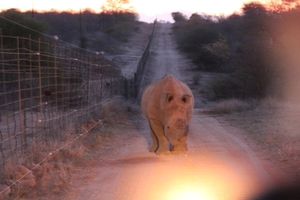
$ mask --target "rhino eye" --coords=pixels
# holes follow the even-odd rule
[[[171,102],[173,100],[173,96],[171,96],[168,98],[168,102]]]

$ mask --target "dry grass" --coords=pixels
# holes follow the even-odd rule
[[[25,184],[20,184],[18,183],[12,186],[12,191],[11,198],[14,199],[19,197],[30,198],[46,195],[50,193],[59,194],[67,190],[72,177],[73,163],[76,159],[80,159],[84,154],[86,148],[77,141],[62,148],[61,147],[73,140],[77,136],[68,134],[66,137],[59,141],[48,141],[47,143],[41,140],[34,141],[28,149],[26,153],[10,158],[3,168],[3,174],[1,173],[6,183],[13,183],[19,179],[16,175],[18,166],[23,166],[29,169],[31,169],[37,183],[33,186]]]
[[[18,166],[22,165],[29,169],[35,167],[32,171],[32,173],[35,177],[36,185],[32,186],[17,184],[11,187],[12,189],[12,193],[9,198],[10,199],[22,198],[29,199],[52,195],[60,195],[68,191],[73,178],[73,174],[78,170],[77,168],[86,158],[90,152],[104,144],[107,141],[111,139],[115,131],[120,131],[126,128],[131,113],[136,112],[134,106],[128,105],[121,102],[113,103],[104,104],[103,110],[101,126],[97,126],[91,131],[80,136],[71,132],[64,135],[64,137],[57,140],[50,141],[38,140],[33,141],[26,153],[19,154],[12,157],[5,163],[5,165],[0,167],[0,184],[11,183],[17,181],[16,172]]]
[[[246,131],[247,137],[254,141],[263,149],[265,155],[267,155],[265,159],[269,159],[285,173],[292,178],[298,180],[300,179],[300,112],[300,108],[298,105],[287,102],[283,102],[273,99],[266,99],[259,101],[241,101],[231,100],[217,103],[211,108],[211,112],[215,114],[220,120],[224,120],[233,125]]]

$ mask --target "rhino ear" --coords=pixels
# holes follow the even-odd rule
[[[187,94],[186,94],[184,95],[183,95],[181,99],[182,101],[183,102],[187,104],[190,103],[191,96]]]
[[[169,103],[174,99],[174,95],[171,93],[167,93],[166,97],[166,101]]]

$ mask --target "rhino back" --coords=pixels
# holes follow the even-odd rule
[[[181,81],[170,75],[167,75],[163,80],[164,87],[163,88],[163,93],[171,93],[181,95],[187,94],[191,96],[193,96],[192,92],[188,86],[184,83]]]

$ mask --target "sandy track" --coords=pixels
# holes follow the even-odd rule
[[[206,115],[199,109],[195,109],[191,124],[191,128],[188,140],[188,151],[184,154],[175,154],[158,156],[148,151],[151,141],[147,122],[139,116],[135,117],[134,126],[115,134],[114,141],[107,144],[106,153],[102,154],[94,165],[86,166],[86,172],[91,178],[82,182],[64,199],[115,200],[160,200],[193,199],[238,200],[247,199],[263,189],[273,181],[263,163],[241,135],[241,130],[222,124],[215,119]],[[183,65],[184,61],[175,49],[170,36],[170,24],[159,24],[152,49],[152,59],[146,79],[151,82],[169,73],[181,78],[179,67]]]
[[[172,29],[171,31],[172,24],[158,24],[155,32],[155,36],[153,40],[153,44],[150,53],[150,63],[147,69],[146,79],[147,83],[153,82],[167,74],[171,74],[177,78],[182,79],[180,72],[180,67],[187,65],[187,60],[181,55],[180,55],[176,49],[176,45],[172,39]]]
[[[114,142],[109,144],[108,151],[103,155],[99,156],[99,160],[92,166],[86,166],[90,178],[86,181],[81,182],[79,187],[65,199],[87,199],[92,200],[96,199],[103,200],[167,200],[186,199],[188,196],[191,199],[197,199],[236,200],[247,199],[265,188],[272,181],[264,166],[253,150],[243,140],[237,136],[240,130],[222,125],[213,118],[202,115],[201,110],[196,109],[192,120],[188,143],[189,150],[184,154],[177,154],[157,156],[147,150],[151,142],[147,125],[143,119],[136,119],[138,127],[115,134]]]

